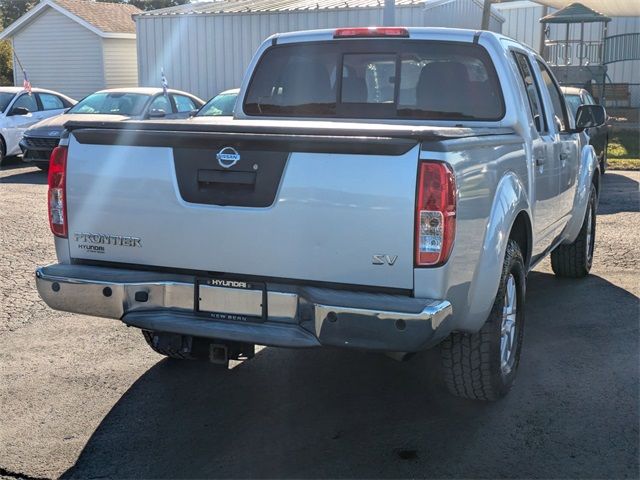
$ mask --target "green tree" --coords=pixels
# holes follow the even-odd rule
[[[5,40],[6,41],[0,41],[0,86],[13,85],[13,75],[12,54],[12,50],[10,42]]]
[[[36,0],[0,0],[0,15],[2,18],[2,26],[5,28],[11,24],[39,2]]]

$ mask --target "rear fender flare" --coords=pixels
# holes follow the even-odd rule
[[[563,236],[563,243],[568,244],[572,243],[579,234],[585,215],[594,175],[599,175],[599,162],[594,149],[591,145],[584,145],[581,151],[576,190],[572,211],[572,215],[565,229]]]
[[[478,331],[486,320],[493,305],[498,289],[507,245],[512,227],[518,214],[524,210],[531,218],[530,205],[527,192],[517,175],[512,172],[507,172],[500,181],[496,190],[487,224],[479,261],[474,272],[468,299],[469,310],[463,330],[470,332]],[[523,251],[523,257],[528,254]]]

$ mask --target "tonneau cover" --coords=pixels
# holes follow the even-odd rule
[[[196,118],[189,119],[145,121],[133,120],[121,122],[83,121],[74,120],[66,123],[65,127],[71,131],[83,129],[99,129],[135,131],[148,131],[202,133],[297,135],[305,136],[403,138],[419,141],[494,135],[506,135],[515,133],[513,129],[501,127],[469,127],[429,126],[331,121],[281,120],[244,120],[228,118]]]

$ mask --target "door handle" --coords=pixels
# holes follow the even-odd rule
[[[539,157],[535,157],[535,160],[536,166],[543,166],[546,161],[546,157],[544,156],[537,156]]]
[[[564,153],[560,153],[560,159],[563,163],[564,162],[568,159],[568,154],[567,154],[563,152]]]

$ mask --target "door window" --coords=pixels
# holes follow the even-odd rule
[[[173,95],[173,97],[176,107],[177,112],[180,113],[190,112],[196,110],[197,108],[194,102],[191,98],[183,95]]]
[[[35,95],[23,94],[17,100],[14,104],[12,108],[14,109],[20,107],[26,108],[30,112],[34,112],[38,111],[37,101],[36,100]]]
[[[64,103],[63,103],[62,99],[55,95],[46,93],[41,93],[37,95],[39,95],[43,110],[53,110],[64,109],[65,107]]]
[[[167,115],[172,113],[172,108],[168,98],[166,95],[158,95],[152,102],[149,108],[149,111],[162,111]]]
[[[527,94],[530,109],[536,128],[539,133],[546,131],[544,117],[544,112],[542,107],[542,103],[540,99],[538,86],[532,72],[531,64],[525,54],[518,52],[513,52],[513,54]]]
[[[562,131],[566,130],[569,125],[561,92],[548,68],[539,59],[537,62],[541,72],[543,81],[548,91],[551,98],[554,116],[559,123],[561,132]]]

